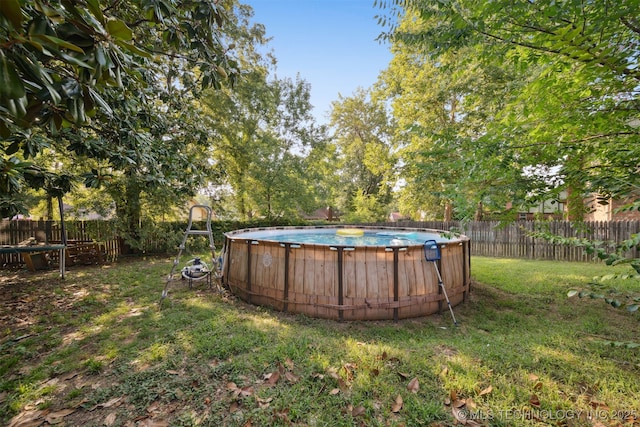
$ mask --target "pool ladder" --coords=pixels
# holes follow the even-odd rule
[[[205,235],[208,236],[211,253],[211,268],[198,258],[188,261],[193,265],[197,265],[202,266],[200,271],[204,273],[202,276],[196,278],[184,274],[184,268],[182,274],[183,278],[189,279],[189,287],[191,288],[194,280],[201,280],[206,278],[209,287],[212,287],[212,275],[215,277],[218,290],[220,290],[219,282],[221,277],[221,260],[216,258],[215,252],[216,252],[211,225],[212,213],[211,207],[204,205],[194,205],[190,208],[189,215],[188,224],[181,243],[179,247],[179,251],[173,263],[171,271],[167,278],[166,283],[161,298],[161,303],[168,295],[168,290],[169,284],[173,281],[177,266],[179,265],[182,254],[186,247],[186,243],[189,236]],[[198,209],[204,209],[206,213],[206,229],[193,229],[194,216],[194,212]]]

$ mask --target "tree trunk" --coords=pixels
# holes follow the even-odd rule
[[[269,193],[267,196],[267,218],[272,219],[272,211],[271,200],[271,196]]]
[[[124,184],[124,194],[118,194],[116,200],[116,213],[124,229],[124,238],[120,236],[120,242],[123,254],[133,254],[139,252],[140,242],[141,204],[140,202],[141,188],[134,175],[129,173]]]
[[[47,195],[46,208],[46,218],[49,222],[53,220],[53,197],[49,195]]]
[[[444,221],[447,222],[452,221],[453,212],[453,207],[451,202],[449,201],[447,201],[445,205],[444,216]]]
[[[483,218],[483,205],[482,201],[479,201],[477,205],[476,211],[474,216],[474,220],[477,221],[481,221]]]
[[[585,186],[579,175],[569,175],[566,180],[567,184],[567,220],[572,221],[583,221],[586,210],[584,199],[584,192]],[[571,163],[573,170],[582,171],[584,160],[580,157],[571,157],[566,160],[568,164]]]
[[[584,221],[585,206],[584,201],[582,196],[582,192],[579,186],[570,185],[567,189],[567,210],[566,214],[569,221]]]

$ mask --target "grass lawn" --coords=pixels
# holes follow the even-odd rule
[[[449,313],[395,322],[335,322],[285,314],[246,304],[228,295],[223,296],[199,286],[190,291],[184,283],[174,285],[161,311],[158,302],[172,262],[171,257],[72,270],[63,282],[53,273],[2,272],[0,279],[0,425],[167,426],[209,425],[214,426],[448,426],[457,424],[495,426],[547,425],[574,426],[640,426],[640,350],[632,345],[640,341],[640,314],[610,307],[602,299],[566,298],[567,291],[611,270],[601,265],[483,258],[472,258],[473,288],[468,302],[453,308],[461,326],[454,327]]]

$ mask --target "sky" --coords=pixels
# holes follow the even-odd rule
[[[340,93],[343,97],[351,96],[358,87],[368,88],[376,81],[379,73],[386,68],[391,58],[389,46],[374,39],[385,29],[378,25],[375,15],[385,13],[381,9],[373,7],[373,0],[240,0],[245,4],[250,5],[254,10],[253,22],[264,24],[267,36],[272,38],[269,45],[277,59],[277,78],[295,78],[297,74],[311,85],[311,102],[314,107],[314,115],[319,123],[327,123],[331,102],[337,100]]]

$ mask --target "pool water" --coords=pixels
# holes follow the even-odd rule
[[[438,234],[433,233],[415,232],[366,232],[360,236],[351,236],[339,235],[334,230],[327,232],[319,230],[315,231],[294,232],[290,231],[279,234],[271,234],[267,236],[255,236],[255,238],[285,243],[345,246],[401,246],[422,245],[427,240],[435,240],[438,242],[447,242],[449,239],[444,238]]]

